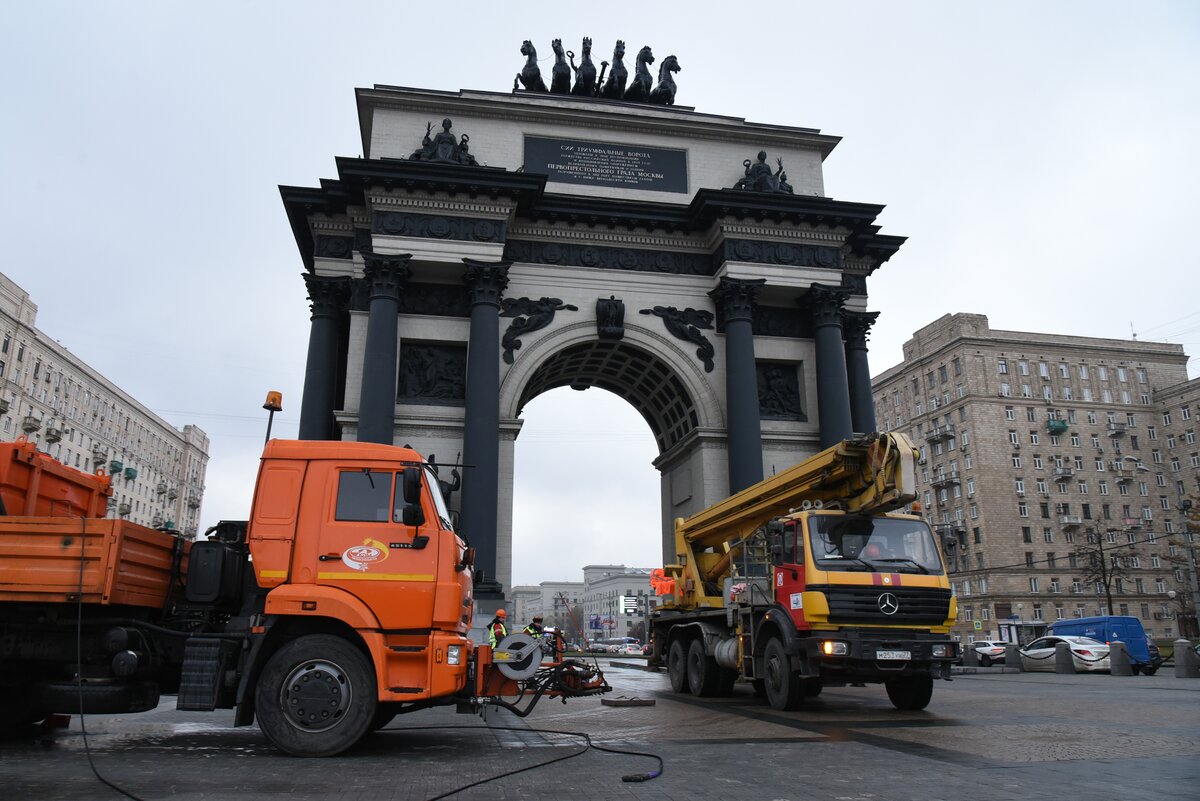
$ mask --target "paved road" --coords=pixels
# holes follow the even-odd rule
[[[829,689],[797,713],[777,713],[743,687],[729,700],[672,696],[664,675],[614,666],[606,671],[618,697],[654,699],[655,706],[611,707],[592,699],[543,702],[527,720],[492,711],[486,720],[441,709],[402,716],[347,755],[328,759],[296,759],[275,751],[254,728],[232,729],[232,713],[176,713],[172,700],[143,715],[88,717],[89,742],[96,766],[107,779],[140,798],[218,801],[273,799],[369,801],[429,799],[487,777],[552,760],[562,761],[460,792],[454,799],[636,799],[804,801],[821,799],[886,801],[956,799],[999,801],[1061,797],[1159,801],[1200,797],[1200,681],[1173,678],[1003,673],[996,669],[937,683],[930,709],[916,714],[893,710],[881,687]],[[0,801],[87,801],[122,797],[98,782],[89,769],[77,718],[68,729],[40,738],[30,735],[0,743]],[[621,776],[655,770],[654,759],[582,750],[581,740],[545,730],[585,732],[600,746],[659,754],[666,764],[661,777],[642,783],[622,783]]]

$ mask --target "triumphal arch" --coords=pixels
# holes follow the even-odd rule
[[[410,445],[436,458],[462,532],[477,549],[480,596],[499,594],[510,578],[514,448],[525,403],[553,387],[608,389],[635,406],[658,442],[665,556],[673,551],[670,524],[855,432],[875,431],[866,341],[875,313],[867,311],[866,277],[896,252],[904,238],[880,234],[875,221],[883,206],[831,199],[823,182],[822,164],[839,140],[816,130],[754,122],[675,105],[674,57],[647,89],[642,73],[644,49],[624,91],[595,79],[581,91],[556,73],[549,87],[521,79],[511,92],[437,91],[387,86],[356,90],[363,157],[336,159],[337,175],[312,187],[280,187],[304,266],[312,319],[299,437],[311,439],[353,439]]]

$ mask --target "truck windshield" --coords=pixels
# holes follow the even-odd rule
[[[848,515],[816,514],[807,518],[813,557],[820,568],[856,571],[943,574],[943,568],[931,529],[922,520]]]
[[[441,490],[437,474],[429,466],[424,465],[425,479],[430,489],[442,529],[452,531],[454,530],[450,512]]]

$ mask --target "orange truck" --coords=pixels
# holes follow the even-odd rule
[[[894,707],[909,710],[923,709],[930,701],[935,678],[947,678],[959,651],[949,632],[958,612],[937,539],[927,522],[905,510],[915,499],[916,449],[905,435],[895,432],[846,440],[691,517],[675,521],[676,560],[654,575],[654,588],[664,601],[651,616],[654,664],[666,665],[673,691],[704,696],[728,695],[738,680],[750,681],[775,709],[796,709],[826,686],[882,683]]]
[[[248,521],[221,521],[203,541],[189,542],[176,534],[103,517],[111,479],[66,468],[23,442],[0,445],[0,611],[0,728],[23,726],[54,713],[125,713],[155,708],[162,694],[177,694],[177,709],[190,710],[236,709],[235,725],[257,724],[270,741],[291,755],[322,756],[340,753],[400,713],[451,703],[466,713],[492,703],[526,715],[542,696],[592,696],[609,690],[598,670],[544,650],[527,636],[514,634],[493,649],[468,638],[473,614],[473,549],[455,532],[433,469],[413,450],[371,443],[271,440],[264,450]]]

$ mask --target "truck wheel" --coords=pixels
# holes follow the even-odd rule
[[[720,669],[713,657],[706,655],[702,638],[698,638],[691,641],[687,654],[687,677],[689,685],[693,694],[702,697],[716,696],[720,683]]]
[[[930,673],[898,677],[887,681],[885,685],[889,699],[897,709],[909,711],[923,710],[931,700],[933,688],[933,678]]]
[[[823,689],[823,682],[818,678],[810,678],[805,680],[804,685],[804,694],[806,698],[813,698],[819,696]]]
[[[685,647],[685,641],[681,639],[675,639],[671,643],[668,653],[668,673],[672,690],[677,693],[685,694],[690,692],[687,665],[687,651]]]
[[[260,728],[268,739],[281,750],[297,756],[328,756],[337,754],[354,745],[369,731],[378,705],[374,674],[370,661],[359,649],[341,637],[330,635],[308,635],[289,642],[271,657],[264,668],[256,689],[256,712]]]
[[[764,666],[765,670],[764,685],[768,701],[774,709],[785,711],[796,710],[802,706],[804,698],[803,679],[791,669],[790,662],[780,638],[774,637],[767,642],[764,654]]]

